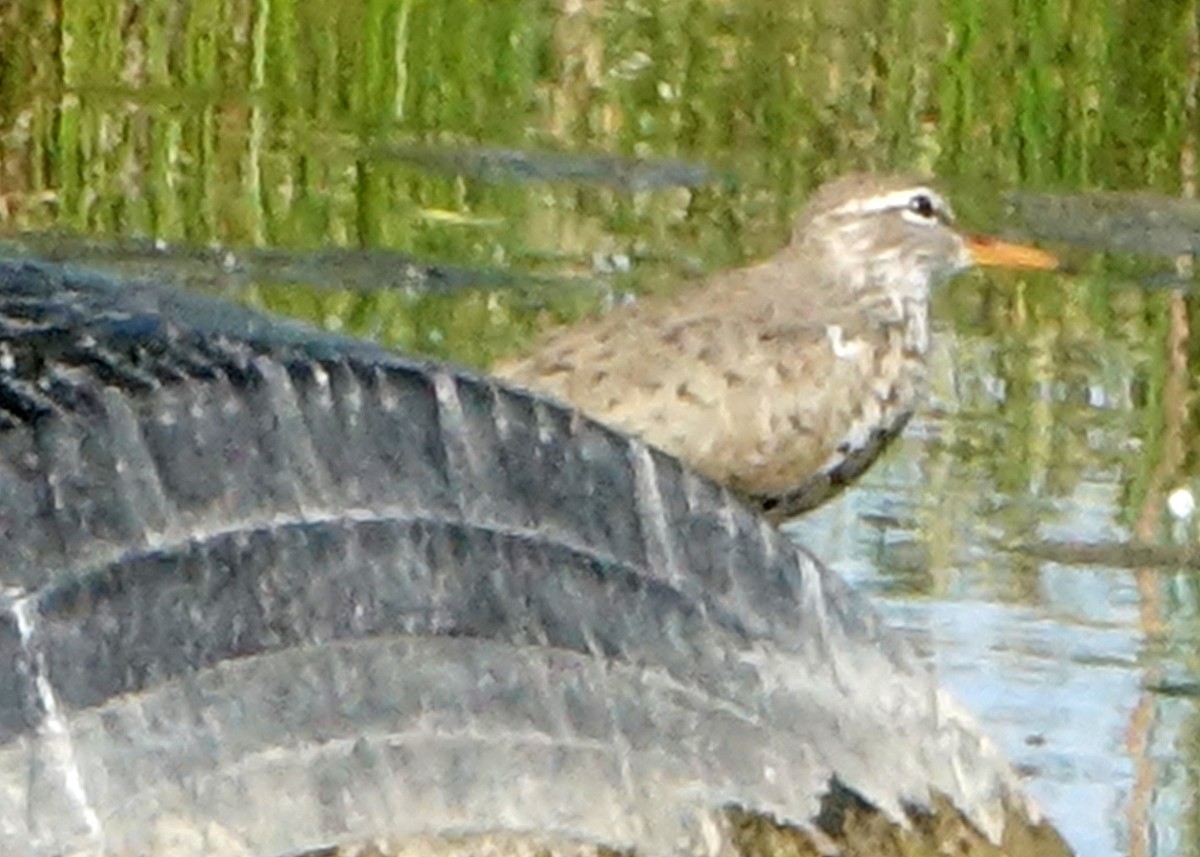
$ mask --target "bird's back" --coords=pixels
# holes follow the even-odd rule
[[[552,335],[529,356],[497,366],[496,373],[522,386],[572,404],[597,419],[638,436],[687,462],[704,474],[770,507],[787,497],[787,513],[794,514],[820,502],[849,480],[834,473],[848,453],[874,443],[879,454],[878,431],[891,436],[908,416],[911,384],[880,378],[880,369],[901,376],[911,369],[895,352],[903,331],[881,326],[866,310],[833,287],[823,289],[809,278],[802,289],[795,280],[807,272],[777,259],[754,267],[717,275],[699,289],[665,298],[644,300]]]

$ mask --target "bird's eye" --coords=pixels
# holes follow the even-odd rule
[[[909,209],[924,219],[934,219],[937,214],[937,209],[932,199],[927,194],[917,194],[910,199],[909,204]]]

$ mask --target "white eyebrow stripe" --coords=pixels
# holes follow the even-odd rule
[[[940,221],[937,217],[925,217],[907,208],[899,210],[900,216],[906,221],[914,224],[918,224],[924,226],[931,226]]]
[[[941,195],[926,186],[914,186],[863,200],[852,200],[835,209],[834,214],[838,215],[849,214],[868,214],[897,209],[906,209],[914,196],[927,195],[937,211],[947,211],[947,206]]]

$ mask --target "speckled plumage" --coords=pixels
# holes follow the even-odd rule
[[[853,175],[821,187],[798,217],[791,240],[779,253],[756,266],[715,274],[697,289],[664,298],[639,301],[596,319],[553,333],[528,356],[496,366],[497,375],[569,403],[600,420],[645,439],[782,517],[801,513],[825,500],[862,472],[906,423],[919,399],[929,341],[929,294],[933,284],[973,264],[966,239],[952,228],[952,212],[938,194],[917,178]]]

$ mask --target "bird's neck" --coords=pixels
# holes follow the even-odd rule
[[[904,343],[907,350],[922,357],[927,354],[931,345],[930,328],[930,311],[928,301],[912,299],[909,306],[904,315]]]
[[[870,290],[862,295],[861,310],[870,324],[892,331],[906,352],[923,357],[930,349],[930,309],[928,300],[923,297],[916,297],[898,294],[892,291]]]
[[[929,303],[930,283],[928,273],[916,266],[895,265],[894,261],[868,252],[846,252],[846,247],[827,240],[810,240],[796,247],[797,268],[824,272],[824,276],[836,279],[823,286],[822,304],[835,311],[837,307],[857,313],[869,327],[886,331],[889,337],[894,337],[908,353],[921,357],[929,352]],[[897,271],[901,271],[901,280],[896,280]]]

